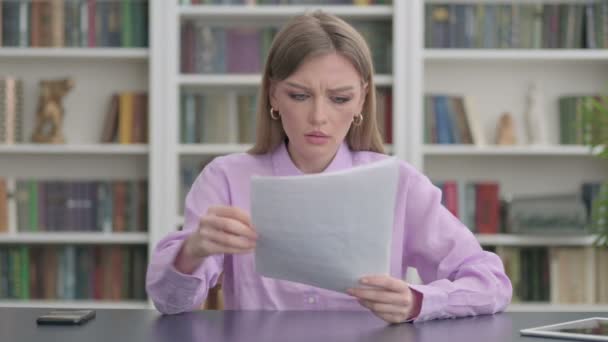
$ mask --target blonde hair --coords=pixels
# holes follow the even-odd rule
[[[375,86],[373,78],[374,70],[370,51],[363,37],[350,25],[338,17],[320,11],[316,11],[311,13],[297,16],[293,18],[278,32],[273,41],[267,58],[262,77],[262,83],[258,94],[256,144],[247,152],[254,154],[264,154],[272,151],[285,140],[286,134],[279,120],[272,120],[270,116],[270,88],[273,81],[283,80],[290,76],[307,58],[332,53],[337,53],[349,60],[361,76],[363,83],[367,83],[368,90],[365,95],[365,100],[362,108],[363,122],[358,126],[352,124],[345,139],[351,150],[363,150],[384,153],[383,142],[377,126],[376,113],[376,99]]]

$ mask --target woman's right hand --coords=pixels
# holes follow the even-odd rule
[[[188,274],[192,273],[205,258],[211,255],[218,254],[239,254],[252,252],[256,247],[257,234],[253,228],[248,214],[239,208],[226,206],[210,207],[205,215],[200,219],[198,227],[185,241],[175,261],[175,266],[180,272]]]

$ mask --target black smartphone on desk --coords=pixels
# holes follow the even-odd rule
[[[90,320],[95,317],[95,310],[54,310],[38,317],[36,321],[38,325],[80,325]]]

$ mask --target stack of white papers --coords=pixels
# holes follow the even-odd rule
[[[256,271],[263,276],[292,281],[341,292],[356,285],[362,276],[373,274],[389,274],[391,242],[396,194],[399,174],[397,159],[389,158],[384,160],[338,172],[286,177],[253,177],[251,181],[251,212],[253,224],[259,235],[255,252]]]

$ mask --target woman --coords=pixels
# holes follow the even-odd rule
[[[441,193],[426,177],[405,162],[401,162],[398,194],[394,220],[390,275],[369,275],[360,280],[366,286],[350,289],[344,294],[286,281],[264,278],[255,273],[253,252],[257,235],[249,216],[249,182],[252,175],[284,176],[334,171],[368,163],[386,158],[376,122],[373,68],[369,49],[363,38],[349,25],[337,17],[319,12],[293,18],[275,37],[266,62],[259,96],[257,142],[250,152],[219,157],[206,166],[194,183],[186,199],[184,231],[171,233],[160,242],[153,253],[147,276],[147,291],[159,311],[169,314],[198,309],[222,272],[226,309],[293,310],[369,310],[387,322],[395,323],[491,313],[503,310],[510,302],[512,288],[499,258],[494,254],[483,251],[471,232],[441,205]],[[408,266],[416,267],[425,285],[412,285],[402,280]]]

